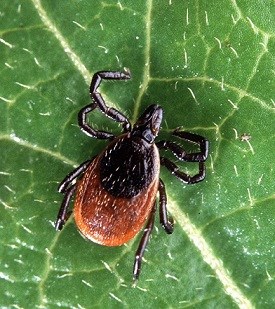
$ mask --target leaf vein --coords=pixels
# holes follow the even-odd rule
[[[54,35],[59,42],[65,52],[74,65],[76,67],[83,77],[85,81],[88,85],[90,84],[91,76],[91,74],[85,66],[79,57],[73,50],[65,38],[58,29],[53,23],[48,16],[46,12],[42,6],[40,0],[32,0],[33,4],[37,11],[41,19],[44,24]]]
[[[177,221],[190,240],[200,252],[204,261],[209,265],[216,275],[218,279],[223,285],[225,291],[233,300],[239,307],[244,309],[253,308],[253,306],[250,301],[242,292],[234,281],[230,276],[228,272],[224,266],[222,262],[214,253],[212,249],[202,235],[200,231],[189,219],[182,211],[177,205],[177,203],[172,201],[172,198],[169,197],[169,210],[173,216],[177,219]]]

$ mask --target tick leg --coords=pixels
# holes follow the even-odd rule
[[[58,192],[63,193],[64,193],[68,190],[68,186],[71,185],[72,181],[75,179],[84,172],[95,157],[93,157],[92,160],[88,160],[84,162],[80,165],[74,170],[66,176],[60,184],[58,188]]]
[[[78,116],[78,123],[82,131],[88,135],[88,136],[93,137],[99,139],[112,139],[116,136],[114,134],[104,131],[100,130],[96,130],[91,127],[88,123],[87,118],[87,114],[94,110],[96,107],[97,109],[97,105],[96,103],[92,103],[92,104],[86,106],[79,111]]]
[[[90,87],[90,94],[92,98],[102,112],[108,117],[112,118],[114,121],[123,123],[123,127],[125,132],[129,131],[131,130],[131,126],[129,121],[124,115],[114,108],[109,108],[106,104],[100,93],[96,90],[100,85],[102,79],[113,80],[126,80],[131,78],[130,72],[129,71],[121,72],[105,71],[101,71],[96,73],[95,73],[92,79]]]
[[[185,140],[189,141],[193,143],[198,144],[200,148],[200,152],[194,153],[186,154],[185,159],[187,161],[199,162],[203,162],[207,159],[208,155],[209,147],[209,141],[203,137],[199,135],[188,132],[178,130],[177,128],[173,133],[173,135]]]
[[[65,194],[60,208],[58,214],[55,225],[55,229],[57,230],[61,230],[63,227],[68,218],[68,210],[70,201],[75,191],[75,184],[73,185],[67,189]]]
[[[65,223],[68,218],[68,210],[70,201],[75,191],[75,184],[71,183],[84,172],[95,158],[94,156],[91,160],[88,160],[84,162],[80,165],[74,170],[65,177],[63,181],[59,184],[58,190],[60,193],[64,193],[64,197],[58,213],[57,218],[55,225],[56,230],[61,230],[63,227]]]
[[[159,180],[159,189],[158,187],[159,193],[159,208],[160,222],[167,234],[172,234],[173,232],[173,221],[168,219],[167,208],[167,199],[165,187],[164,183],[160,178]]]
[[[102,79],[111,80],[126,80],[131,78],[131,75],[129,71],[125,70],[124,72],[114,71],[102,71],[96,72],[93,76],[90,86],[90,93],[92,96],[92,93],[96,92],[98,87],[99,87],[102,80]]]
[[[126,80],[131,78],[130,72],[127,71],[123,72],[102,71],[95,73],[92,79],[90,87],[90,94],[92,99],[95,102],[85,107],[80,111],[78,116],[79,124],[81,128],[84,132],[90,136],[101,139],[110,139],[115,138],[113,134],[103,131],[99,131],[92,128],[87,122],[87,114],[93,110],[98,107],[101,111],[103,113],[108,117],[112,119],[117,122],[122,123],[123,128],[125,133],[131,130],[131,126],[129,121],[126,116],[125,116],[120,112],[117,109],[108,107],[100,93],[97,90],[101,83],[102,79],[113,80]]]
[[[159,149],[167,149],[171,151],[178,159],[182,161],[193,162],[204,162],[207,158],[208,154],[209,142],[203,137],[199,135],[187,132],[186,132],[175,130],[173,133],[173,135],[191,142],[199,145],[200,149],[200,152],[191,153],[187,153],[183,148],[174,142],[170,141],[166,141],[162,140],[162,141],[156,143]]]
[[[143,235],[141,239],[137,250],[135,255],[135,259],[133,269],[133,275],[134,285],[135,285],[139,277],[141,269],[141,265],[143,256],[147,245],[149,240],[150,235],[152,231],[154,225],[154,221],[156,209],[156,204],[155,204],[151,212],[145,228],[144,231]]]
[[[204,163],[208,156],[209,144],[208,140],[203,137],[199,135],[187,132],[181,131],[177,128],[173,133],[173,135],[193,143],[197,144],[200,148],[199,152],[192,153],[188,153],[180,146],[174,142],[170,141],[165,141],[163,140],[157,143],[156,144],[159,149],[167,149],[171,151],[179,160],[189,162],[199,162],[199,172],[193,176],[191,176],[185,173],[180,171],[178,166],[167,158],[161,157],[160,162],[164,166],[173,174],[178,178],[185,183],[190,184],[196,183],[202,181],[205,177],[205,165]]]
[[[205,166],[204,162],[199,162],[199,172],[193,176],[191,176],[179,170],[179,167],[174,163],[168,159],[163,157],[161,157],[160,160],[161,165],[165,166],[169,171],[179,179],[185,183],[190,184],[198,183],[199,182],[205,179]]]

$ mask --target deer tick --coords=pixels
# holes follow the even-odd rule
[[[190,153],[177,143],[173,141],[163,140],[155,142],[159,132],[163,115],[163,108],[158,105],[150,105],[140,116],[132,128],[128,118],[116,109],[107,106],[98,89],[102,80],[130,80],[130,72],[125,70],[124,72],[102,71],[95,73],[91,81],[90,92],[92,103],[81,109],[78,115],[78,122],[81,130],[89,136],[95,138],[108,140],[107,146],[101,153],[86,161],[65,177],[59,186],[59,192],[65,194],[59,211],[55,225],[56,230],[61,230],[69,215],[69,204],[74,194],[75,196],[73,211],[76,225],[83,236],[96,243],[107,246],[119,246],[129,241],[145,226],[135,257],[133,269],[133,278],[136,283],[140,273],[142,258],[153,228],[156,209],[158,203],[160,222],[166,233],[171,234],[173,230],[173,223],[167,213],[167,200],[165,186],[160,177],[160,165],[164,166],[175,176],[186,184],[193,184],[202,181],[205,177],[205,161],[207,157],[209,144],[207,140],[202,136],[177,129],[171,133],[176,138],[186,140],[199,146],[199,151]],[[88,123],[87,114],[98,108],[105,115],[116,122],[122,124],[123,133],[117,136],[109,132],[95,129]],[[179,170],[178,166],[169,159],[159,155],[159,149],[169,150],[179,161],[198,162],[198,173],[191,176]]]

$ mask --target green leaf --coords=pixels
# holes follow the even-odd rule
[[[1,68],[0,101],[1,158],[0,169],[0,258],[0,306],[11,308],[185,308],[272,308],[275,303],[275,244],[275,197],[274,182],[275,160],[275,78],[275,7],[273,1],[178,1],[174,0],[158,1],[65,1],[41,0],[17,1],[1,1],[0,8],[0,62]],[[62,198],[57,191],[58,183],[77,165],[100,152],[107,142],[94,140],[82,133],[77,125],[77,112],[89,102],[89,83],[93,73],[99,70],[123,70],[124,66],[132,71],[132,80],[125,82],[103,82],[100,90],[111,106],[116,106],[134,122],[148,104],[155,103],[162,105],[165,111],[165,118],[160,138],[168,138],[172,130],[179,126],[186,130],[206,136],[210,142],[210,153],[207,163],[207,176],[204,182],[190,186],[184,185],[163,168],[161,172],[168,194],[168,207],[175,220],[175,229],[173,235],[166,235],[157,221],[146,255],[137,289],[132,287],[131,274],[134,255],[141,233],[133,241],[122,247],[108,248],[85,241],[77,231],[73,220],[69,220],[62,232],[56,232],[53,226]],[[89,119],[95,126],[119,133],[121,128],[99,113],[93,113]],[[198,168],[197,163],[180,164],[183,170],[192,173]]]

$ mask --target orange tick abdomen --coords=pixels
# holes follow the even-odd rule
[[[81,234],[90,240],[97,243],[108,246],[119,246],[131,240],[143,227],[151,211],[155,201],[159,183],[159,160],[157,148],[153,146],[153,151],[150,150],[153,160],[152,162],[139,162],[147,158],[148,153],[144,156],[137,154],[133,160],[133,165],[130,159],[126,163],[121,156],[127,156],[128,152],[133,145],[129,145],[127,135],[122,135],[112,143],[105,151],[92,161],[85,173],[82,179],[78,182],[76,198],[74,208],[75,221]],[[120,165],[114,166],[112,174],[112,165],[116,164],[109,161],[105,162],[111,168],[111,172],[102,179],[102,165],[105,157],[108,152],[112,155],[122,160]],[[151,172],[150,184],[148,180],[142,181],[139,177],[139,172],[142,173],[150,167]],[[121,182],[125,182],[125,186],[132,182],[134,186],[131,191],[122,192]],[[119,181],[121,183],[112,185],[107,181],[113,178],[113,183]],[[128,170],[127,176],[124,172],[124,169]],[[144,148],[139,150],[144,153]],[[122,154],[115,153],[116,150]],[[137,162],[137,156],[139,161]]]

